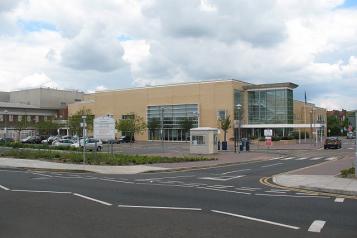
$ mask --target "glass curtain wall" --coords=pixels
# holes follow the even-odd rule
[[[198,104],[181,104],[177,105],[170,105],[148,106],[147,109],[148,137],[149,140],[161,140],[161,128],[163,129],[162,134],[163,140],[168,141],[185,141],[189,140],[189,133],[182,128],[183,120],[192,121],[193,125],[193,128],[197,128],[199,119],[198,108]]]
[[[289,89],[278,89],[274,90],[268,90],[248,91],[248,119],[250,124],[293,124],[293,91]]]

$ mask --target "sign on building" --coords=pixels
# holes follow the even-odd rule
[[[94,126],[93,130],[93,134],[94,138],[99,139],[104,141],[113,140],[115,139],[115,119],[109,116],[101,116],[103,117],[98,117],[94,119],[94,121],[93,126]]]
[[[273,135],[273,130],[271,129],[265,129],[264,132],[264,136],[267,137],[272,137]]]

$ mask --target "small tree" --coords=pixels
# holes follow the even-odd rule
[[[221,128],[224,132],[224,142],[226,142],[226,136],[227,132],[231,127],[231,122],[230,115],[227,115],[225,118],[221,119],[219,119],[219,124],[220,130]]]
[[[30,126],[31,122],[27,122],[26,117],[24,119],[23,117],[21,121],[17,121],[15,124],[15,128],[18,132],[18,140],[20,140],[21,134],[22,131],[26,129]]]
[[[87,125],[87,129],[88,131],[92,131],[93,129],[93,124],[94,116],[91,110],[82,108],[83,109],[81,109],[71,116],[69,117],[68,122],[69,127],[73,135],[74,134],[81,135],[82,133],[82,128],[80,127],[80,123],[83,121],[82,116],[87,116],[86,121]]]
[[[51,135],[51,132],[58,129],[59,128],[59,124],[55,123],[51,120],[47,120],[49,121],[41,121],[35,124],[35,126],[39,132],[39,134],[46,135]]]
[[[180,127],[183,131],[185,135],[185,140],[187,143],[187,135],[189,132],[192,127],[193,129],[194,121],[193,119],[189,117],[184,117],[186,118],[181,119],[179,122]]]
[[[147,129],[148,127],[150,134],[151,132],[152,138],[156,139],[155,138],[156,134],[156,130],[160,128],[160,120],[157,118],[153,118],[149,120],[148,119]]]
[[[142,134],[147,127],[146,123],[144,121],[143,117],[138,116],[134,114],[132,114],[133,116],[126,119],[122,119],[118,120],[116,124],[116,128],[117,130],[123,132],[121,133],[125,133],[130,136],[130,141],[132,142],[135,134],[139,133]]]

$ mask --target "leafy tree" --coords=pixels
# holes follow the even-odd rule
[[[192,127],[193,129],[194,122],[193,118],[187,117],[184,118],[179,121],[179,123],[180,127],[183,131],[185,135],[185,141],[187,141],[187,135],[189,132]]]
[[[131,114],[134,116],[130,117],[127,117],[127,119],[121,119],[116,122],[116,129],[124,134],[128,135],[130,137],[130,141],[133,141],[134,135],[138,133],[142,134],[147,127],[146,123],[144,121],[143,117],[137,116],[139,115]]]
[[[39,132],[39,134],[46,135],[51,135],[51,131],[52,132],[58,129],[60,125],[56,123],[55,124],[52,120],[49,120],[45,121],[41,121],[37,123],[34,125],[37,129]]]
[[[87,129],[88,131],[92,131],[93,129],[93,125],[94,115],[90,109],[88,109],[82,108],[71,116],[70,116],[68,121],[69,127],[72,133],[73,134],[82,135],[83,131],[84,130],[80,127],[80,123],[83,121],[82,116],[87,116],[86,121],[87,125]]]
[[[155,140],[156,136],[156,130],[160,128],[160,120],[157,118],[153,118],[149,120],[148,121],[147,128],[148,128],[150,133],[151,133],[150,138],[154,138]]]
[[[223,130],[224,132],[224,142],[226,142],[226,136],[227,132],[231,127],[231,122],[230,115],[227,115],[225,118],[221,119],[219,119],[219,128]]]
[[[20,141],[21,133],[22,131],[30,127],[31,127],[32,123],[33,122],[28,122],[25,116],[21,121],[17,121],[14,126],[18,133],[18,138]]]

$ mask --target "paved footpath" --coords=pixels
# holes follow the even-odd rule
[[[273,176],[273,182],[277,183],[277,184],[289,187],[294,187],[326,192],[330,192],[349,195],[357,195],[357,178],[344,178],[338,177],[341,170],[352,167],[354,159],[352,156],[350,156],[340,160],[328,161],[324,163],[315,165],[309,167],[296,170],[286,173]]]

